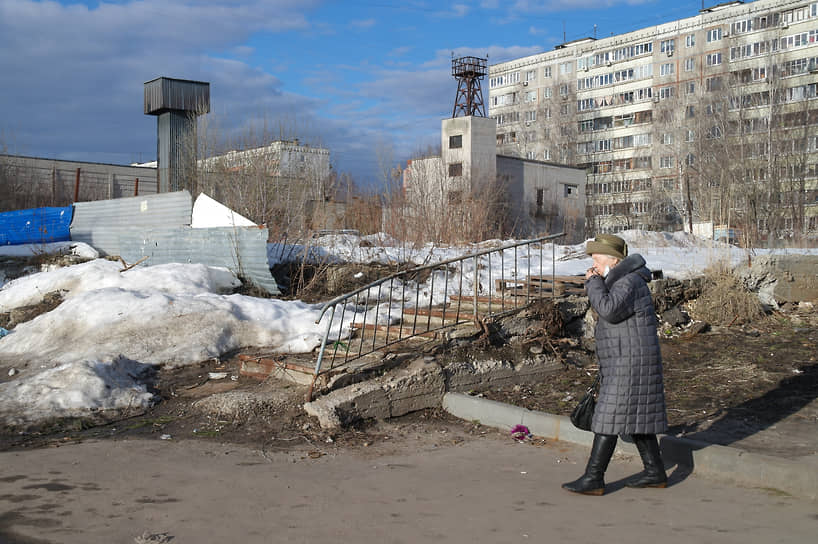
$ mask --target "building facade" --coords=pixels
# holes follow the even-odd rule
[[[586,234],[637,228],[677,230],[703,224],[735,226],[755,239],[794,236],[815,236],[818,231],[818,98],[818,1],[758,0],[754,2],[731,2],[704,9],[692,17],[601,39],[588,38],[558,45],[555,50],[494,65],[489,68],[489,116],[497,121],[496,143],[499,154],[549,161],[581,166],[587,173]]]
[[[473,241],[485,233],[471,230],[476,225],[492,224],[495,234],[532,237],[537,235],[566,232],[565,242],[575,243],[584,239],[585,175],[584,169],[537,160],[498,155],[496,147],[496,120],[486,117],[466,116],[444,119],[441,124],[441,155],[410,160],[403,174],[405,202],[402,213],[418,220],[408,222],[410,231],[419,231],[427,239],[450,237],[452,233]],[[444,233],[435,231],[442,226]]]

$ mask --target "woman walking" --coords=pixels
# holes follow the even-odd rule
[[[644,465],[644,470],[626,482],[629,487],[666,487],[667,479],[656,434],[667,431],[667,422],[661,357],[654,306],[648,284],[652,276],[640,254],[628,255],[627,243],[618,236],[601,234],[587,244],[586,253],[592,256],[593,266],[586,273],[585,285],[591,306],[598,314],[595,337],[601,376],[601,384],[591,428],[595,436],[584,476],[562,486],[565,490],[590,495],[603,495],[605,486],[604,475],[615,448],[618,435],[631,435]]]

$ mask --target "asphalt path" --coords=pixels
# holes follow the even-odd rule
[[[0,454],[0,543],[171,543],[370,542],[401,543],[434,542],[493,543],[548,542],[573,543],[604,542],[653,543],[813,543],[818,532],[818,503],[760,489],[744,488],[709,480],[672,468],[670,488],[634,490],[623,486],[623,479],[641,468],[638,459],[615,457],[607,474],[608,492],[602,497],[579,496],[560,489],[560,483],[578,478],[584,467],[588,448],[563,442],[519,443],[498,433],[454,443],[419,441],[404,437],[373,448],[334,449],[330,447],[278,453],[207,441],[148,440],[98,441]]]

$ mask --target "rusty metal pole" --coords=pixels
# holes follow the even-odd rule
[[[135,178],[134,195],[134,196],[138,196],[138,193],[139,177]]]
[[[78,201],[80,178],[81,169],[77,167],[76,172],[76,174],[74,192],[74,197],[73,201],[76,203]]]

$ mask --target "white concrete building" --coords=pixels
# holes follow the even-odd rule
[[[585,173],[583,169],[546,162],[497,155],[496,140],[496,123],[494,119],[476,116],[467,116],[444,119],[441,124],[441,156],[416,159],[409,162],[404,173],[403,185],[408,207],[414,214],[424,217],[441,217],[464,210],[463,200],[466,195],[481,195],[486,199],[502,198],[502,208],[507,216],[498,221],[504,225],[505,234],[528,237],[566,231],[566,241],[575,242],[583,239],[585,199]]]

